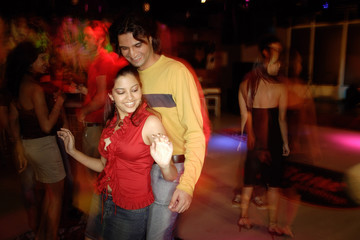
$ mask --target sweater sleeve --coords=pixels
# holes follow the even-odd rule
[[[184,135],[185,160],[184,167],[184,172],[180,179],[180,182],[177,188],[189,193],[192,197],[195,185],[199,178],[201,173],[204,161],[206,148],[205,137],[203,130],[203,119],[201,113],[201,107],[199,95],[195,82],[192,75],[185,66],[182,65],[182,67],[174,71],[172,78],[174,80],[173,85],[174,99],[176,103],[179,119],[181,124],[185,130]]]

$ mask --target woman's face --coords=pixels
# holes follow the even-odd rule
[[[48,71],[49,65],[48,58],[48,54],[44,53],[40,53],[37,58],[33,64],[31,66],[31,72],[35,73],[36,74],[46,74]]]
[[[129,73],[125,75],[117,77],[115,80],[114,86],[109,96],[111,100],[115,102],[115,105],[117,109],[121,119],[122,119],[129,114],[134,112],[137,109],[141,102],[142,94],[139,82],[135,76]]]

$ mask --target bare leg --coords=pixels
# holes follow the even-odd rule
[[[38,234],[37,239],[42,240],[42,239],[47,240],[56,240],[57,238],[59,225],[61,214],[62,205],[62,201],[64,186],[64,179],[56,183],[51,183],[45,184],[45,194],[43,204],[40,227]]]
[[[286,189],[284,193],[286,198],[286,207],[285,218],[285,222],[283,230],[284,234],[290,236],[290,237],[294,237],[294,235],[292,231],[292,224],[296,216],[298,210],[300,199],[300,195],[292,188],[288,188],[290,189]]]
[[[248,217],[248,213],[249,203],[252,195],[253,189],[253,187],[245,186],[247,187],[243,187],[241,201],[241,217]]]
[[[274,234],[281,235],[282,233],[278,226],[277,225],[278,214],[279,196],[279,188],[269,187],[267,195],[268,195],[268,199],[269,219],[269,229],[268,227],[269,232]]]
[[[240,163],[236,173],[236,186],[234,190],[234,197],[232,201],[232,206],[235,207],[240,207],[241,205],[241,194],[243,186],[243,167]]]
[[[242,191],[241,198],[241,214],[240,218],[238,222],[239,227],[241,232],[241,227],[243,227],[247,229],[251,228],[251,226],[250,222],[248,218],[248,214],[249,204],[252,194],[253,190],[253,187],[247,186],[246,187],[244,186]]]

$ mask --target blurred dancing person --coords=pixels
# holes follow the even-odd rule
[[[252,225],[248,215],[249,202],[259,174],[268,188],[267,192],[268,200],[269,220],[268,231],[272,234],[283,234],[277,224],[277,213],[279,197],[279,188],[281,184],[282,174],[282,166],[283,156],[289,155],[289,150],[287,133],[286,114],[287,95],[285,86],[281,83],[277,77],[281,65],[280,58],[282,47],[278,39],[272,36],[263,39],[258,46],[263,58],[263,62],[256,68],[245,76],[244,81],[240,84],[239,91],[239,102],[241,114],[241,132],[243,133],[246,125],[248,151],[245,163],[244,178],[244,185],[241,197],[241,215],[238,223],[239,227],[249,229]]]
[[[289,146],[291,149],[291,154],[285,159],[288,161],[293,161],[310,164],[319,161],[321,158],[321,151],[319,145],[317,132],[315,107],[311,93],[308,85],[301,76],[302,70],[302,58],[299,52],[294,49],[290,49],[289,60],[288,77],[284,79],[288,94],[287,111],[287,115],[286,117],[288,125]],[[284,224],[282,231],[286,236],[294,237],[294,234],[292,230],[292,224],[296,216],[301,196],[299,194],[295,188],[285,179],[290,178],[289,173],[285,172],[284,177],[283,194],[286,199],[286,203],[282,206],[284,214]]]
[[[85,47],[92,59],[87,72],[87,89],[81,88],[80,91],[86,94],[83,106],[77,113],[78,121],[84,123],[85,127],[83,137],[83,151],[89,155],[99,158],[98,145],[100,137],[104,124],[104,108],[107,96],[107,92],[111,89],[113,80],[118,70],[127,64],[126,60],[121,58],[120,63],[116,62],[113,56],[104,48],[107,42],[107,29],[104,23],[95,20],[90,22],[88,26],[84,28],[85,42]]]
[[[58,228],[60,219],[64,184],[65,172],[60,152],[56,140],[56,131],[55,127],[63,110],[64,97],[61,94],[53,95],[55,102],[47,100],[47,96],[40,82],[40,78],[47,73],[48,65],[46,52],[42,49],[36,48],[32,42],[22,42],[15,47],[9,54],[7,58],[6,74],[7,86],[12,95],[12,101],[10,107],[9,120],[12,136],[15,140],[15,145],[19,150],[23,149],[25,158],[20,158],[19,167],[21,171],[26,168],[28,159],[35,173],[36,180],[44,185],[45,189],[45,195],[42,203],[40,221],[36,235],[36,239],[57,239]]]
[[[82,144],[81,148],[85,154],[96,158],[101,157],[98,148],[99,142],[102,131],[105,124],[104,119],[104,110],[107,94],[113,86],[113,81],[119,69],[129,63],[124,58],[120,58],[115,53],[116,58],[105,49],[107,42],[108,31],[106,26],[103,22],[96,20],[92,20],[84,29],[84,38],[85,48],[91,59],[87,72],[87,80],[86,87],[79,85],[79,91],[85,94],[83,105],[77,112],[77,120],[84,126],[82,134]],[[84,174],[88,181],[81,179],[77,181],[77,186],[81,193],[92,193],[86,190],[91,189],[97,175],[91,168],[83,169],[83,166],[79,166],[77,174],[78,178]],[[78,200],[80,208],[87,212],[92,204],[91,201],[97,202],[96,195],[93,195],[92,200],[87,202]]]
[[[289,63],[288,78],[283,78],[288,92],[287,116],[289,139],[289,143],[292,153],[290,159],[294,161],[306,162],[311,164],[321,159],[321,153],[319,145],[316,122],[317,120],[315,106],[309,85],[301,78],[302,66],[302,58],[299,52],[291,48],[289,56]]]

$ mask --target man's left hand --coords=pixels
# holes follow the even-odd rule
[[[178,189],[176,189],[173,195],[169,205],[169,209],[173,212],[183,213],[184,212],[189,208],[192,201],[192,196],[190,195],[186,192],[182,190]]]

